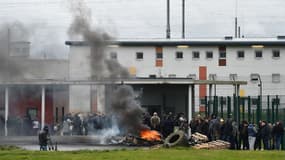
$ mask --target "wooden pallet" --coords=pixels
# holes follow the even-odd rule
[[[230,143],[226,142],[227,141],[218,140],[217,141],[213,141],[206,143],[197,144],[193,146],[193,148],[198,149],[228,149],[230,147]]]
[[[201,134],[197,132],[191,135],[193,139],[194,139],[201,142],[207,142],[208,141],[208,137],[205,135]]]

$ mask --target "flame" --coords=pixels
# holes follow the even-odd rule
[[[159,141],[161,140],[161,136],[160,133],[154,130],[142,130],[140,133],[141,138],[149,141]]]

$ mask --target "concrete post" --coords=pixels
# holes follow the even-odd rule
[[[193,109],[195,106],[195,92],[194,94],[195,87],[194,89],[195,85],[189,85],[188,90],[188,123],[189,121],[189,124],[192,119],[193,114],[192,111],[193,113]],[[189,138],[191,135],[191,129],[189,126],[188,132]]]
[[[213,107],[212,102],[212,86],[214,85],[210,84],[209,85],[209,103],[210,101],[208,108],[209,106],[209,113],[208,113],[211,117],[212,112],[213,114],[213,110],[212,105]]]
[[[41,101],[41,128],[42,130],[45,124],[45,86],[42,86],[41,89],[41,96],[42,94]]]
[[[9,88],[7,87],[5,87],[5,136],[8,136],[8,128],[7,124],[8,120],[9,106]]]

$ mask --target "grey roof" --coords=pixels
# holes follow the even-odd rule
[[[114,44],[122,46],[176,46],[180,45],[199,46],[218,46],[222,45],[229,46],[249,46],[254,45],[275,46],[285,46],[285,39],[271,38],[239,38],[235,39],[227,39],[229,40],[223,39],[124,39],[112,41],[109,41],[109,44]],[[66,41],[65,43],[66,45],[77,46],[84,46],[88,45],[88,43],[83,41]]]
[[[81,80],[55,80],[57,79],[51,80],[46,79],[48,80],[39,79],[18,81],[0,82],[0,85],[8,86],[21,85],[89,85],[110,84],[128,84],[132,85],[139,84],[150,84],[148,85],[155,84],[172,84],[197,85],[205,84],[205,85],[209,84],[224,85],[247,85],[247,81],[225,81],[219,80],[215,81],[211,80],[195,80],[188,78],[131,78],[129,79],[104,79],[95,81]]]

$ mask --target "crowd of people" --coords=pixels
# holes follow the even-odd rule
[[[272,124],[262,120],[257,124],[250,123],[244,120],[239,124],[230,117],[226,120],[219,118],[212,114],[211,118],[202,118],[201,116],[197,116],[194,120],[191,121],[189,125],[192,133],[198,132],[208,136],[209,140],[218,140],[218,139],[230,142],[231,146],[230,149],[242,149],[246,150],[250,149],[251,150],[262,149],[267,150],[274,149],[279,150],[280,148],[282,138],[284,134],[284,124],[280,121],[275,122],[277,123]]]
[[[257,124],[250,123],[244,120],[239,124],[230,117],[225,120],[222,118],[216,117],[214,114],[209,118],[202,117],[199,115],[192,120],[189,125],[183,113],[178,114],[174,116],[171,112],[167,116],[166,114],[162,120],[158,117],[157,113],[153,113],[153,116],[146,115],[144,119],[144,123],[149,126],[153,129],[161,132],[164,137],[166,137],[176,129],[187,131],[189,126],[191,129],[191,133],[197,132],[207,136],[209,141],[216,140],[222,140],[227,141],[231,144],[230,147],[232,149],[257,150],[262,150],[260,149],[268,150],[273,149],[280,150],[283,134],[284,136],[284,126],[282,121],[278,121],[273,124],[267,122],[262,120]]]
[[[244,120],[239,124],[229,116],[229,118],[225,119],[212,115],[208,118],[198,115],[188,123],[184,113],[174,114],[170,112],[161,116],[160,116],[155,112],[151,115],[146,112],[143,116],[143,124],[149,127],[150,129],[159,131],[163,137],[166,137],[177,129],[185,131],[187,133],[190,126],[191,133],[197,132],[207,136],[210,141],[215,140],[223,140],[231,143],[230,149],[258,150],[262,149],[266,150],[273,149],[279,150],[281,145],[284,133],[284,126],[282,121],[278,121],[272,124],[262,120],[257,125]],[[91,135],[100,133],[105,129],[112,128],[112,117],[99,113],[85,115],[79,114],[68,114],[63,118],[63,122],[49,127],[51,135]],[[9,134],[16,135],[37,135],[41,127],[39,121],[26,117],[22,120],[9,118],[8,125]],[[0,123],[3,128],[5,123]]]
[[[9,116],[7,122],[7,129],[10,137],[11,136],[36,136],[41,128],[39,120],[35,119],[37,118],[32,118],[29,116],[25,116],[22,118],[18,116]],[[4,117],[0,116],[0,136],[2,135],[3,137],[4,133],[5,121]]]
[[[64,118],[62,124],[55,125],[54,128],[54,134],[63,135],[90,135],[95,134],[100,132],[104,129],[107,129],[112,127],[112,117],[105,115],[106,114],[97,113],[85,115],[78,113],[78,114],[71,115],[73,114],[67,114]]]

